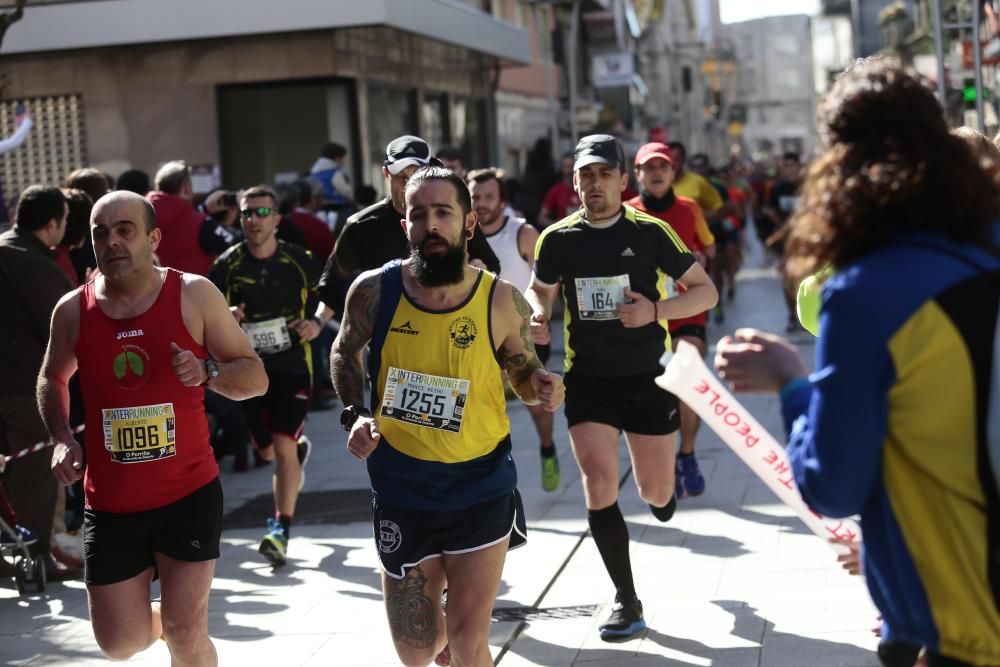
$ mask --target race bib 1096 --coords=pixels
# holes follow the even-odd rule
[[[579,319],[584,320],[606,320],[619,319],[617,305],[626,301],[624,290],[630,287],[629,274],[623,274],[618,276],[583,278],[576,278],[575,282]]]
[[[119,408],[102,409],[103,430],[106,450],[110,452],[113,461],[123,463],[146,462],[176,456],[175,434],[176,430],[176,419],[172,402],[154,405]]]
[[[431,375],[389,367],[387,374],[381,406],[381,416],[406,423],[456,433],[460,431],[463,414],[471,383],[466,380]]]

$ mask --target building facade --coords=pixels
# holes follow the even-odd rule
[[[532,42],[528,29],[500,19],[477,3],[452,0],[367,0],[363,3],[301,0],[293,8],[263,0],[171,0],[94,0],[27,7],[24,18],[7,33],[2,49],[9,73],[6,94],[9,100],[0,111],[0,123],[10,122],[12,101],[27,101],[39,125],[16,159],[0,164],[9,192],[35,181],[59,182],[77,159],[114,175],[130,167],[153,172],[166,160],[182,158],[232,188],[279,180],[308,170],[323,143],[334,140],[349,148],[347,169],[355,182],[382,188],[381,166],[386,143],[399,134],[418,133],[435,148],[446,143],[460,148],[470,164],[488,164],[496,158],[494,93],[498,70],[531,64]],[[61,131],[72,124],[77,132]]]
[[[762,156],[792,151],[805,155],[811,154],[816,147],[815,114],[816,98],[812,52],[812,33],[810,16],[800,15],[771,17],[726,25],[726,31],[731,41],[740,67],[739,99],[746,109],[746,120],[744,130],[744,145],[751,154]]]

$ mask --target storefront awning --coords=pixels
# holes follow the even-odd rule
[[[14,54],[152,43],[381,25],[464,47],[517,64],[531,63],[531,42],[528,30],[498,19],[458,0],[297,0],[290,2],[262,0],[83,0],[53,4],[27,5],[22,20],[14,24],[6,34],[0,54]]]

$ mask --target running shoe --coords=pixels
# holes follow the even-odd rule
[[[541,456],[541,466],[542,470],[541,477],[542,487],[545,492],[552,492],[558,489],[561,477],[559,462],[554,450],[552,456]]]
[[[701,495],[705,490],[706,485],[704,478],[700,472],[699,466],[694,454],[687,456],[677,456],[675,469],[676,485],[676,494],[678,498]]]
[[[15,525],[13,530],[21,541],[26,546],[31,545],[37,542],[38,536],[32,531],[20,525]],[[16,542],[13,536],[5,529],[0,532],[0,545],[7,546],[14,546]]]
[[[303,487],[305,482],[305,466],[311,454],[313,446],[310,439],[306,435],[301,435],[298,439],[296,444],[297,448],[297,456],[300,467],[300,483],[298,489],[300,492]]]
[[[616,599],[609,617],[607,621],[599,627],[601,639],[607,642],[624,642],[645,631],[647,626],[644,620],[641,602],[635,598],[625,601],[616,595]]]
[[[273,517],[267,519],[268,531],[262,539],[258,551],[274,566],[279,566],[285,564],[288,539],[283,527],[279,521]]]

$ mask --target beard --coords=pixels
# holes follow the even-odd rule
[[[479,212],[477,209],[477,214],[479,218],[480,224],[487,225],[492,225],[500,220],[505,209],[501,205],[493,209],[484,209],[484,214],[479,216]]]
[[[463,240],[454,245],[437,235],[432,235],[425,238],[420,245],[410,245],[410,270],[419,285],[426,287],[436,287],[456,284],[462,282],[466,262],[465,255],[466,246]],[[424,253],[424,249],[428,242],[433,240],[442,241],[447,244],[447,249],[442,255],[428,255]]]

